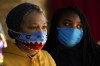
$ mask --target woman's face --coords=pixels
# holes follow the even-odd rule
[[[82,29],[82,26],[81,21],[78,15],[74,13],[67,13],[69,14],[64,14],[61,18],[58,24],[58,27],[65,28],[75,28]]]
[[[32,12],[32,13],[26,16],[24,16],[23,21],[21,25],[21,29],[20,32],[23,33],[28,33],[41,32],[46,32],[47,34],[47,21],[44,15],[43,14],[43,13]],[[37,50],[31,49],[31,47],[25,46],[23,46],[25,45],[20,43],[18,44],[20,48],[20,49],[24,50],[26,52],[31,55],[33,55],[37,52],[39,51]]]
[[[58,40],[64,45],[68,47],[73,47],[77,45],[80,41],[82,39],[83,33],[81,21],[79,17],[76,13],[71,13],[73,12],[62,15],[61,20],[60,18],[57,28],[58,26]]]

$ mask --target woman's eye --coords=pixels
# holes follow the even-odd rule
[[[77,26],[78,29],[82,29],[83,26],[80,24],[78,25]]]
[[[70,24],[68,23],[64,24],[67,26],[70,26]]]
[[[70,27],[72,25],[69,23],[64,23],[65,28],[66,27]]]

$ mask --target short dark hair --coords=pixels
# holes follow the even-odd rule
[[[17,37],[18,34],[16,34],[13,32],[11,32],[11,30],[14,31],[19,32],[20,28],[20,25],[23,20],[24,15],[29,12],[30,13],[34,11],[39,13],[42,12],[39,6],[36,5],[31,3],[23,3],[19,5],[12,9],[8,14],[6,18],[6,22],[8,29],[8,33],[11,38],[13,38]]]

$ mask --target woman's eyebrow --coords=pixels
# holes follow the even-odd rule
[[[63,20],[66,21],[73,22],[71,20],[66,18],[66,19]]]

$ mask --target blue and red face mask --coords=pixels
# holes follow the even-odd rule
[[[14,32],[18,34],[19,34],[17,38],[15,39],[27,48],[32,49],[30,50],[34,49],[32,50],[37,50],[42,49],[45,44],[47,40],[47,32],[38,32],[26,33],[22,33],[16,32],[12,30],[9,31]]]
[[[34,32],[32,33],[24,33],[20,34],[18,38],[17,39],[17,40],[27,47],[31,49],[37,50],[42,49],[42,48],[45,44],[47,40],[47,33],[45,32]]]

